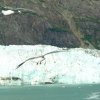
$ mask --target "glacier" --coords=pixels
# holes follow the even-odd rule
[[[47,45],[10,45],[8,46],[0,46],[0,85],[23,85],[30,84],[28,85],[43,84],[91,84],[100,83],[100,51],[95,49],[91,50],[92,49],[74,48],[61,48],[53,46]],[[28,61],[23,64],[17,69],[16,68],[19,64],[30,58],[35,57],[41,56],[52,51],[62,51],[60,52],[52,53],[44,56],[45,58],[46,59],[39,63],[34,62],[34,59],[32,59]]]

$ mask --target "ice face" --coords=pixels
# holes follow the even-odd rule
[[[98,50],[93,50],[87,49],[77,48],[66,50],[64,50],[61,48],[56,47],[47,45],[36,45],[32,46],[20,45],[12,45],[8,46],[0,46],[0,84],[20,85],[23,84],[34,84],[53,83],[64,83],[71,84],[96,83],[100,83],[100,51]],[[44,56],[45,60],[38,64],[34,63],[34,60],[36,60],[36,59],[30,60],[26,62],[17,69],[16,68],[19,64],[32,57],[36,57],[41,56],[47,53],[51,52],[52,51],[61,51],[63,52],[52,53]],[[14,77],[17,78],[15,81]],[[38,59],[39,60],[42,58]]]

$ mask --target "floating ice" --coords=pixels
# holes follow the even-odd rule
[[[98,50],[94,50],[78,48],[72,49],[67,50],[67,49],[64,50],[61,48],[56,47],[47,45],[40,45],[28,46],[22,45],[24,46],[18,45],[20,46],[13,45],[9,45],[11,46],[0,46],[0,84],[5,85],[12,85],[31,84],[52,84],[50,83],[56,84],[60,83],[75,84],[100,83],[100,51]],[[37,57],[53,51],[61,51],[63,52],[52,53],[45,56],[45,60],[42,61],[41,64],[38,64],[33,61],[35,60],[30,60],[26,62],[21,66],[17,69],[16,68],[19,64],[28,59],[32,57]]]
[[[100,93],[98,92],[93,92],[89,95],[90,96],[84,99],[88,99],[95,100],[99,99],[100,100]]]

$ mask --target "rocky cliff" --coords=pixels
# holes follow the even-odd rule
[[[3,45],[15,44],[18,45],[27,45],[44,44],[56,46],[61,47],[78,47],[89,48],[94,49],[92,48],[100,49],[100,23],[100,0],[0,0],[0,44]],[[12,10],[16,13],[6,16],[2,14],[2,10]]]

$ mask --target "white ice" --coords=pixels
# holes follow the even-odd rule
[[[14,11],[10,10],[3,10],[1,11],[3,15],[10,15],[14,13]]]
[[[32,46],[26,45],[12,45],[8,46],[0,46],[0,84],[3,85],[12,85],[31,84],[35,84],[52,83],[56,84],[60,83],[73,84],[83,84],[96,83],[100,83],[100,51],[95,49],[93,50],[87,49],[77,48],[66,50],[66,49],[64,50],[61,48],[56,47],[47,45],[36,45]],[[18,65],[29,58],[34,57],[40,56],[52,51],[65,51],[63,52],[59,52],[46,55],[44,60],[39,64],[35,63],[34,60],[30,60],[25,63],[17,69],[16,70],[17,65]],[[19,79],[13,80],[14,77]],[[11,78],[11,80],[8,79]]]
[[[87,99],[96,100],[99,99],[100,100],[100,93],[98,92],[93,92],[86,98],[83,99]]]

